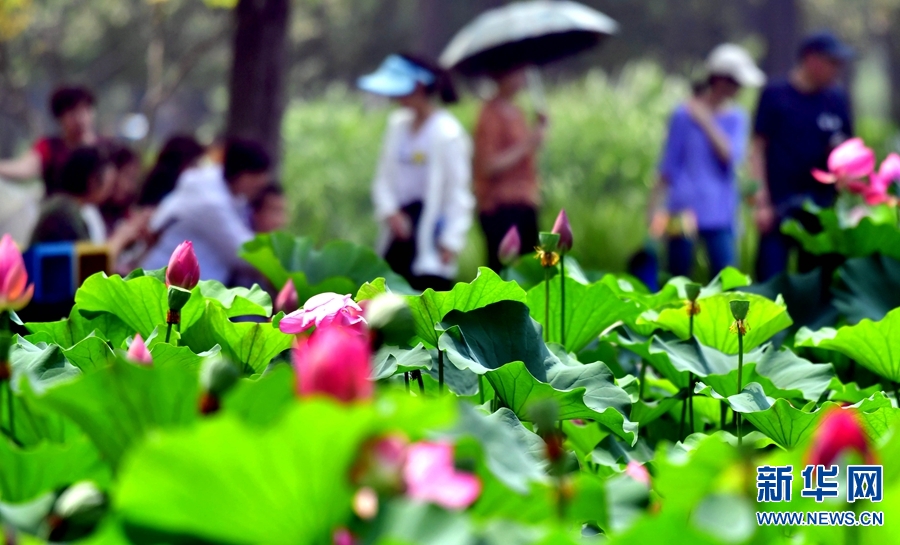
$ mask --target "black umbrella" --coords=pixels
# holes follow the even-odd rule
[[[483,13],[457,33],[441,55],[440,62],[443,67],[455,69],[467,75],[476,75],[499,72],[527,65],[543,65],[574,55],[598,45],[605,37],[617,32],[618,26],[614,20],[596,10],[572,1],[531,0],[512,4]]]

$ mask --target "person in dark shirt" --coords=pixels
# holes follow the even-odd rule
[[[811,169],[827,170],[827,159],[830,151],[854,134],[849,102],[846,93],[835,85],[844,63],[852,57],[852,51],[831,33],[821,32],[807,37],[800,46],[798,63],[787,79],[777,80],[766,86],[760,97],[756,116],[751,164],[752,175],[761,182],[755,200],[755,220],[761,235],[757,259],[757,281],[765,281],[786,270],[790,251],[795,245],[790,238],[780,232],[780,225],[785,219],[794,218],[806,225],[815,225],[814,218],[803,210],[804,203],[810,201],[823,207],[832,205],[836,195],[834,186],[819,183],[811,176]],[[812,270],[820,264],[816,257],[801,250],[798,265],[801,272]]]
[[[59,135],[41,138],[24,154],[16,159],[0,161],[0,177],[20,181],[43,178],[46,192],[48,196],[60,191],[60,180],[61,172],[73,150],[81,146],[95,146],[102,143],[95,126],[95,97],[86,87],[74,86],[63,86],[54,91],[50,100],[50,111],[60,127]]]

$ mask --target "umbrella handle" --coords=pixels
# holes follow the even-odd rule
[[[548,110],[545,89],[540,71],[537,67],[531,66],[526,69],[527,85],[533,108],[538,115],[545,118]]]

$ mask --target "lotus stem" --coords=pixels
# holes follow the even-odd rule
[[[688,397],[684,397],[682,404],[682,408],[680,421],[679,426],[679,435],[680,440],[685,438],[684,433],[684,426],[686,418],[686,414],[688,405]]]
[[[737,335],[738,333],[738,393],[742,392],[742,378],[743,356],[743,330],[739,325]],[[742,446],[742,415],[735,410],[735,417],[737,425],[738,441],[738,447]]]
[[[12,388],[12,370],[9,362],[9,358],[11,343],[10,320],[10,313],[5,311],[0,314],[0,381],[5,382],[7,393],[8,430],[10,438],[15,442],[17,442],[15,435],[14,402],[14,396]]]
[[[438,371],[439,379],[439,393],[443,394],[444,388],[444,355],[442,350],[438,350],[438,363],[439,367]]]
[[[545,342],[549,342],[549,332],[550,324],[549,320],[550,314],[550,271],[549,267],[544,267],[545,277],[545,318],[543,334]]]
[[[410,373],[408,372],[404,372],[404,378],[405,388],[407,393],[410,393]]]
[[[478,375],[478,379],[479,395],[480,402],[479,402],[482,406],[485,402],[485,396],[483,379],[483,375]]]
[[[641,367],[639,373],[639,401],[644,401],[644,389],[646,373],[648,365],[646,361],[641,361]]]
[[[560,262],[560,309],[561,307],[560,316],[560,344],[565,346],[565,276],[565,253],[561,251]]]
[[[425,390],[423,378],[421,372],[421,371],[416,370],[418,371],[414,371],[414,375],[418,383],[419,389],[419,394],[424,395]]]

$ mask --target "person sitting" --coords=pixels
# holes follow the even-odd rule
[[[73,150],[83,146],[94,146],[102,143],[95,126],[95,98],[89,89],[79,86],[64,86],[56,89],[50,98],[50,110],[60,129],[59,135],[40,138],[24,155],[12,160],[0,161],[0,178],[21,181],[43,178],[46,195],[51,195],[61,190],[60,183],[61,172]]]
[[[159,153],[156,162],[144,180],[137,204],[142,207],[155,207],[170,193],[174,190],[179,177],[186,170],[197,165],[205,152],[204,147],[191,135],[176,135],[169,138],[165,143]]]
[[[255,236],[250,226],[248,204],[270,184],[271,159],[259,143],[250,140],[234,139],[225,144],[224,165],[208,164],[188,169],[179,177],[175,189],[163,199],[150,221],[150,229],[157,240],[143,260],[144,269],[158,269],[166,266],[172,253],[178,245],[186,240],[192,240],[203,278],[227,283],[235,272],[250,269],[250,265],[238,257],[239,248]]]
[[[115,171],[112,188],[109,199],[101,205],[100,209],[108,231],[112,232],[119,223],[127,218],[137,198],[139,189],[139,179],[141,171],[141,162],[137,154],[127,146],[116,146],[110,155]]]
[[[84,147],[74,150],[60,172],[59,191],[43,203],[38,221],[32,235],[32,244],[56,242],[88,242],[99,245],[106,244],[113,256],[138,236],[146,224],[146,218],[137,217],[122,224],[108,237],[107,228],[98,207],[109,198],[113,187],[115,171],[109,156],[101,149],[94,147]]]
[[[255,233],[268,233],[283,230],[287,224],[287,205],[283,189],[276,183],[272,183],[263,190],[251,204],[251,225]]]

